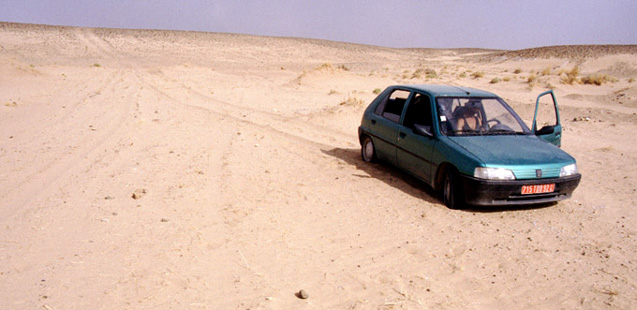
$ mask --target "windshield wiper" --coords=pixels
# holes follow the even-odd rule
[[[487,132],[486,135],[527,135],[527,133],[518,131],[506,130],[491,130]]]
[[[454,132],[454,135],[459,136],[481,136],[485,134],[485,132],[476,131],[474,130],[458,130]]]

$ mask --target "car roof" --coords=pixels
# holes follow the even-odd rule
[[[418,91],[426,92],[434,96],[439,97],[443,96],[482,97],[496,97],[498,96],[490,92],[472,88],[459,86],[445,85],[422,84],[420,85],[398,85],[394,87],[399,88],[405,88],[413,90]]]

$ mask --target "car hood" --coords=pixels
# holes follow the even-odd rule
[[[494,166],[501,165],[532,165],[541,164],[570,163],[575,161],[571,156],[559,148],[533,135],[492,135],[488,136],[450,136],[449,139],[457,144],[461,147],[475,156],[485,164]]]

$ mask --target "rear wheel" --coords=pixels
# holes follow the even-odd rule
[[[375,148],[373,142],[369,136],[365,136],[362,143],[361,148],[361,154],[363,161],[368,162],[375,162],[376,160],[376,155]]]
[[[457,173],[453,169],[448,169],[445,174],[443,186],[443,201],[446,206],[451,209],[462,209],[465,203],[462,194],[462,192],[459,187],[459,181]]]

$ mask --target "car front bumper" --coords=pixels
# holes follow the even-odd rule
[[[577,174],[572,176],[557,178],[536,179],[528,180],[499,181],[479,179],[469,176],[461,176],[464,195],[467,203],[472,205],[481,206],[516,205],[536,204],[553,202],[569,198],[579,183],[581,178],[581,174]],[[548,193],[522,195],[521,190],[523,185],[532,185],[551,184],[555,184],[554,192]]]

